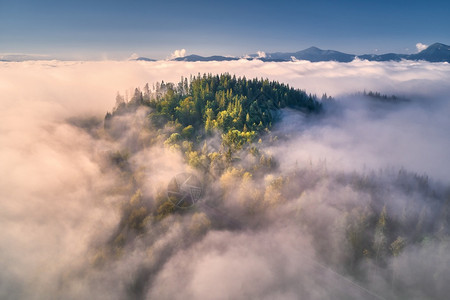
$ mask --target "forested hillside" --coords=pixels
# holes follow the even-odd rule
[[[216,75],[207,74],[191,78],[188,84],[188,78],[183,79],[176,85],[172,83],[156,83],[152,90],[146,85],[142,91],[137,88],[132,98],[127,103],[122,96],[118,94],[116,106],[112,114],[105,115],[107,122],[113,115],[119,115],[134,110],[140,106],[147,106],[153,109],[149,116],[155,126],[160,128],[172,121],[177,126],[182,126],[184,130],[190,130],[185,127],[192,126],[196,134],[203,135],[217,129],[226,134],[232,130],[237,130],[240,134],[245,133],[253,135],[265,129],[269,129],[276,118],[278,109],[288,107],[304,110],[310,112],[319,112],[321,108],[321,103],[317,101],[316,97],[278,82],[260,79],[237,78],[228,74]]]
[[[261,141],[261,138],[271,138],[270,129],[279,116],[279,109],[288,107],[308,113],[319,113],[323,106],[314,95],[309,95],[304,91],[292,88],[287,85],[266,79],[255,79],[237,78],[228,74],[199,76],[183,79],[176,85],[172,83],[158,83],[151,89],[146,85],[142,91],[136,87],[133,97],[127,101],[118,93],[116,100],[116,106],[112,113],[107,113],[105,117],[105,128],[114,138],[121,134],[114,124],[114,118],[135,112],[140,109],[147,109],[146,118],[149,122],[147,129],[154,128],[157,136],[142,142],[147,145],[163,138],[165,146],[182,150],[188,163],[194,167],[209,165],[212,160],[224,160],[223,170],[233,159],[233,153],[245,148],[255,156],[263,156],[263,160],[267,159],[269,164],[273,163],[270,157],[265,158],[252,143]],[[220,155],[211,155],[211,153],[202,153],[206,140],[216,135],[216,149]],[[206,159],[205,155],[209,155],[208,162],[198,162]]]

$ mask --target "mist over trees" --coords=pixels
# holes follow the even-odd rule
[[[263,63],[256,61],[235,61],[224,63],[140,62],[52,62],[3,63],[0,71],[3,108],[1,112],[0,159],[2,163],[0,225],[0,299],[378,299],[446,299],[449,293],[449,190],[448,135],[450,106],[448,102],[450,70],[448,65],[422,62],[385,63],[362,61],[347,63]],[[252,98],[232,89],[232,98],[220,110],[214,93],[208,100],[217,102],[209,111],[196,109],[190,88],[192,70],[215,74],[229,72],[253,82],[255,77],[267,78],[318,94],[319,110],[307,109],[309,94],[299,92],[306,102],[281,108],[271,92],[259,93],[264,79],[258,79]],[[203,197],[189,208],[174,205],[169,189],[179,174],[194,174],[201,183]],[[244,104],[255,109],[254,119],[238,113]],[[176,81],[188,74],[180,94]]]
[[[245,232],[250,242],[258,234],[279,226],[300,230],[297,237],[310,243],[304,254],[316,270],[310,274],[311,280],[316,280],[332,272],[339,287],[324,283],[324,295],[335,295],[338,299],[426,297],[437,300],[449,290],[441,281],[448,275],[447,256],[434,257],[432,275],[435,280],[417,294],[416,285],[428,275],[418,275],[412,279],[405,275],[408,266],[404,260],[432,251],[446,252],[449,248],[450,189],[432,181],[426,176],[403,170],[389,169],[364,173],[347,173],[327,170],[326,162],[317,165],[303,166],[296,165],[287,170],[279,167],[277,160],[267,149],[283,142],[271,132],[272,125],[280,119],[279,109],[290,107],[311,118],[319,118],[324,104],[334,102],[325,94],[320,102],[314,96],[280,83],[266,80],[239,78],[228,74],[197,76],[182,80],[177,84],[160,82],[151,88],[147,85],[142,90],[138,89],[128,101],[118,93],[115,109],[106,115],[104,125],[105,134],[120,144],[120,149],[107,155],[108,160],[121,176],[123,185],[117,187],[117,193],[130,199],[123,204],[121,221],[107,243],[99,246],[92,261],[96,269],[125,259],[135,247],[146,249],[150,255],[137,264],[136,276],[126,286],[127,297],[142,299],[149,295],[158,298],[181,298],[185,294],[173,292],[171,284],[166,288],[160,278],[170,270],[173,259],[202,243],[214,232]],[[161,147],[181,157],[186,169],[201,178],[205,189],[205,195],[201,202],[189,209],[179,209],[168,199],[164,184],[148,189],[149,175],[141,156],[144,150]],[[316,299],[313,293],[319,286],[300,285],[288,287],[293,294]],[[386,96],[376,92],[365,93],[361,96],[388,104],[403,103],[397,96]],[[352,288],[345,288],[348,277],[357,282]],[[173,280],[182,280],[176,274],[172,274]],[[164,166],[164,158],[152,157],[148,159],[161,159]],[[180,268],[190,268],[188,262]],[[167,184],[168,177],[159,182]],[[264,297],[257,292],[253,296]],[[183,291],[189,295],[188,287]]]

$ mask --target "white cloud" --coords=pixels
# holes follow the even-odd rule
[[[183,57],[186,55],[186,50],[184,49],[178,49],[180,50],[176,50],[171,54],[170,59],[173,59]]]
[[[417,51],[420,52],[424,50],[429,46],[421,43],[417,43],[416,46]]]
[[[134,60],[140,57],[137,53],[133,53],[128,59],[129,60]]]
[[[258,58],[265,58],[266,57],[266,53],[263,51],[257,51]]]

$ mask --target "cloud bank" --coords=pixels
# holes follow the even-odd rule
[[[423,219],[422,226],[440,210],[429,203],[448,197],[449,159],[450,68],[448,64],[416,62],[383,63],[362,61],[348,63],[310,62],[269,63],[242,60],[229,62],[40,62],[0,63],[0,89],[2,108],[0,112],[0,241],[0,298],[11,299],[81,298],[140,299],[246,299],[250,298],[273,299],[372,299],[403,297],[439,299],[450,292],[445,281],[449,274],[448,241],[424,241],[425,247],[411,245],[398,257],[386,262],[386,269],[379,269],[368,260],[358,264],[366,278],[347,274],[340,262],[348,260],[348,244],[343,241],[348,229],[345,225],[357,222],[356,215],[371,205],[388,206],[392,218]],[[158,81],[176,82],[183,76],[189,78],[190,74],[224,72],[252,78],[267,77],[319,95],[326,93],[335,97],[336,101],[327,104],[324,116],[312,118],[291,110],[283,110],[283,119],[273,130],[281,142],[269,149],[279,161],[281,171],[289,172],[298,165],[302,172],[296,174],[297,181],[287,190],[287,200],[268,213],[253,219],[245,214],[251,199],[249,191],[257,191],[264,181],[237,182],[223,177],[217,184],[225,188],[224,203],[219,209],[228,213],[233,226],[212,229],[195,238],[186,233],[188,228],[203,228],[205,212],[214,224],[212,209],[169,217],[154,228],[147,228],[145,234],[125,242],[124,250],[112,259],[102,250],[119,225],[130,182],[123,182],[122,173],[104,161],[104,153],[143,143],[154,134],[146,128],[145,110],[123,118],[118,128],[121,139],[116,143],[106,138],[100,130],[104,114],[113,107],[117,91],[130,98],[135,87]],[[144,199],[154,197],[175,173],[188,170],[180,156],[162,147],[151,147],[130,158],[132,170],[143,169],[137,181],[148,182],[142,192]],[[428,194],[397,171],[402,169],[430,176]],[[386,103],[357,94],[365,90],[397,95],[406,101]],[[448,236],[448,224],[439,229],[443,237]],[[177,50],[174,55],[185,55],[185,51]],[[355,178],[362,178],[355,189]]]

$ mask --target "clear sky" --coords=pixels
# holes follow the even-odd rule
[[[409,1],[397,0],[384,1],[344,0],[252,1],[239,0],[204,1],[84,0],[0,0],[0,53],[46,54],[57,58],[100,59],[106,58],[125,59],[133,53],[157,59],[168,57],[173,50],[185,48],[188,54],[213,55],[241,55],[253,53],[259,50],[268,52],[283,51],[298,51],[313,45],[323,49],[332,49],[354,54],[395,52],[402,53],[416,52],[416,43],[430,44],[436,42],[450,44],[450,0]]]

